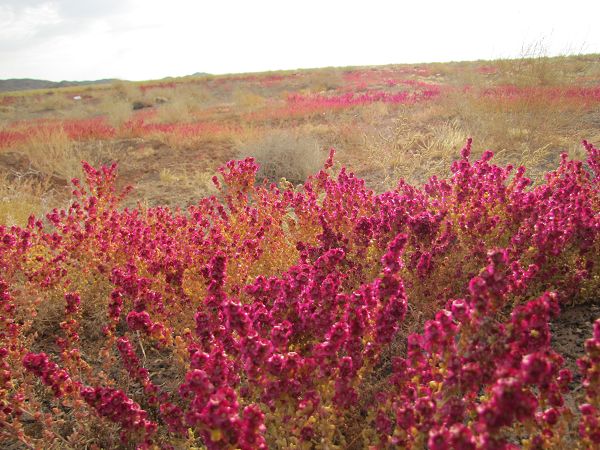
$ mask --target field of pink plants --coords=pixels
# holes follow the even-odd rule
[[[341,449],[485,450],[600,449],[600,60],[593,55],[568,58],[372,67],[196,77],[0,95],[0,449]]]
[[[408,67],[344,70],[338,78],[324,72],[321,90],[315,74],[307,73],[227,76],[184,81],[150,82],[133,87],[126,96],[129,101],[140,100],[147,108],[130,114],[118,124],[112,123],[110,111],[103,113],[93,108],[101,99],[111,95],[108,88],[78,92],[35,94],[29,96],[7,95],[0,97],[0,106],[15,113],[0,125],[0,150],[14,150],[40,132],[63,132],[75,142],[137,138],[154,139],[187,147],[201,140],[239,138],[245,127],[264,132],[282,125],[293,127],[327,114],[331,125],[348,124],[357,127],[350,119],[353,114],[369,105],[383,105],[390,109],[379,118],[382,127],[388,125],[397,111],[410,109],[421,112],[437,108],[447,108],[454,97],[463,97],[472,103],[471,108],[482,107],[487,114],[491,111],[535,113],[552,108],[558,113],[572,115],[576,111],[594,114],[600,103],[600,82],[596,77],[582,78],[575,83],[557,81],[551,85],[529,84],[522,86],[502,82],[500,67],[482,65],[445,75],[437,74],[432,67]],[[193,111],[162,121],[156,121],[157,113],[169,106],[152,104],[154,94],[176,97],[183,95],[179,89],[204,89],[218,94],[218,102],[208,105],[196,104]],[[74,109],[73,94],[77,94],[89,109],[79,117],[61,118],[58,109],[41,110],[45,114],[30,114],[39,105],[52,98],[67,109]],[[250,95],[250,105],[242,109],[230,101],[236,90]],[[470,82],[458,77],[461,72],[478,75],[479,79]],[[230,112],[225,119],[214,112],[220,108]],[[466,131],[473,127],[473,123],[465,123]],[[435,117],[431,126],[436,126],[439,119]],[[486,121],[496,119],[484,117]]]
[[[205,118],[192,117],[178,117],[177,121],[166,123],[153,123],[157,111],[155,107],[132,113],[122,124],[115,126],[109,122],[110,116],[97,114],[93,117],[65,119],[50,118],[14,120],[0,130],[0,150],[16,148],[40,132],[50,133],[64,131],[69,138],[75,141],[85,141],[123,139],[135,137],[167,139],[186,142],[194,138],[237,135],[240,131],[239,120],[228,123],[217,121],[204,111]],[[341,111],[374,103],[381,103],[393,105],[411,105],[433,99],[440,95],[440,86],[410,79],[394,79],[385,77],[398,72],[367,72],[357,71],[348,73],[344,87],[333,93],[325,94],[317,93],[307,94],[292,92],[287,95],[284,102],[272,102],[264,107],[258,107],[240,117],[245,125],[256,123],[260,126],[266,119],[299,118],[329,111]],[[223,77],[205,82],[208,87],[231,90],[232,83],[244,83],[245,87],[255,85],[260,88],[271,88],[275,84],[290,80],[294,81],[295,76],[272,75],[259,77],[251,75]],[[139,85],[140,95],[149,95],[159,88],[164,92],[175,91],[183,83],[164,82]],[[15,97],[0,97],[0,105],[16,103]],[[94,103],[94,95],[83,95],[83,102]],[[70,92],[63,100],[71,101],[72,96]],[[376,88],[381,83],[385,89]],[[401,89],[389,90],[397,86]]]
[[[84,166],[85,180],[73,179],[73,199],[68,209],[50,211],[45,218],[31,216],[26,226],[0,226],[0,445],[5,448],[46,448],[371,449],[399,448],[441,450],[598,448],[600,444],[600,320],[595,325],[575,374],[552,346],[551,326],[569,306],[598,300],[600,289],[600,150],[584,141],[587,161],[574,161],[563,155],[559,166],[533,187],[524,167],[495,166],[492,151],[472,158],[470,138],[446,179],[434,176],[421,188],[399,180],[395,188],[376,195],[365,182],[335,162],[333,149],[323,169],[298,187],[255,182],[257,165],[252,158],[227,162],[213,178],[218,194],[200,200],[185,211],[163,207],[119,208],[126,193],[115,190],[116,166]]]
[[[198,121],[187,123],[174,123],[164,124],[147,122],[148,117],[152,115],[144,112],[136,115],[118,127],[111,126],[103,117],[90,119],[52,120],[42,120],[18,122],[14,123],[7,129],[0,132],[0,149],[15,148],[27,141],[37,134],[59,132],[64,131],[68,138],[74,141],[88,141],[107,140],[119,138],[162,136],[173,136],[184,141],[189,136],[199,136],[205,134],[213,136],[222,133],[236,133],[236,127],[205,121]]]

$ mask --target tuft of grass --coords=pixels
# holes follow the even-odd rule
[[[295,184],[302,184],[309,175],[316,173],[323,165],[328,155],[321,146],[318,140],[310,135],[302,134],[290,129],[282,129],[268,132],[257,140],[246,142],[238,146],[238,153],[241,158],[249,156],[254,157],[260,166],[257,176],[258,180],[267,180],[271,182],[277,182],[282,178]]]
[[[201,86],[195,86],[188,83],[180,85],[170,89],[161,88],[150,90],[146,93],[147,101],[155,104],[156,108],[156,114],[151,118],[150,122],[154,123],[169,124],[190,122],[198,112],[214,103],[211,93],[205,88]]]
[[[103,95],[97,108],[101,112],[105,115],[108,124],[117,129],[130,119],[132,115],[132,107],[129,102],[115,95]]]
[[[340,88],[344,85],[344,82],[341,69],[328,68],[311,71],[309,78],[309,83],[306,87],[313,92],[322,92],[333,91]]]
[[[383,130],[377,130],[366,135],[366,149],[365,156],[367,166],[373,168],[379,176],[373,187],[379,190],[392,189],[400,178],[414,184],[424,183],[433,175],[447,175],[451,162],[456,158],[468,135],[457,120],[447,120],[424,127],[420,126],[420,120],[415,118],[408,114],[401,114],[391,124]]]
[[[83,156],[73,140],[72,141],[62,127],[42,127],[35,128],[25,142],[17,148],[18,152],[25,155],[34,169],[50,177],[57,178],[68,183],[72,178],[81,177],[81,161]]]
[[[217,194],[218,192],[212,180],[215,171],[184,167],[163,167],[159,172],[159,181],[156,185],[160,189],[153,192],[148,192],[148,196],[160,201],[161,204],[166,204],[179,207],[194,204],[199,199],[208,196]]]
[[[173,99],[172,99],[167,103],[160,105],[156,110],[156,114],[151,118],[150,122],[152,123],[169,124],[185,122],[189,121],[194,111],[194,103],[188,99],[178,97]]]
[[[23,177],[10,177],[4,173],[0,175],[0,224],[10,226],[14,225],[23,226],[27,223],[28,218],[32,214],[39,216],[45,212],[52,201],[52,196],[49,183],[31,178]]]
[[[232,99],[236,105],[242,109],[247,110],[252,110],[261,107],[266,103],[266,99],[260,95],[251,91],[247,89],[242,88],[238,88],[233,91],[232,95]]]
[[[33,103],[33,112],[40,113],[56,113],[57,111],[61,111],[67,108],[70,104],[69,100],[65,96],[58,93],[52,91],[48,91],[45,95],[35,97],[35,101]]]
[[[111,84],[111,91],[115,97],[124,101],[131,102],[140,99],[142,95],[140,90],[138,86],[134,83],[126,81],[121,80],[117,80]]]

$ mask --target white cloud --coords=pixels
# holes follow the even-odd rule
[[[35,38],[40,31],[50,27],[59,25],[62,21],[56,6],[51,3],[44,3],[39,5],[29,6],[18,10],[12,7],[5,5],[0,5],[0,42],[5,46]]]
[[[264,0],[244,1],[223,0],[217,1],[92,0],[24,1],[12,0],[0,7],[0,77],[33,77],[49,79],[87,79],[111,77],[146,79],[183,75],[199,71],[218,73],[270,70],[287,68],[479,59],[518,56],[524,48],[541,41],[549,54],[573,51],[600,52],[600,33],[595,33],[594,19],[600,14],[600,3],[573,0],[567,4],[536,1],[522,2],[511,0],[500,3],[461,0],[423,3],[374,0],[368,2],[309,0],[294,2]]]

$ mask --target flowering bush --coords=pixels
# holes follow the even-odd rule
[[[546,175],[546,182],[533,187],[524,170],[493,165],[491,151],[472,162],[470,139],[447,179],[432,178],[422,189],[400,181],[394,190],[377,195],[345,168],[333,173],[333,151],[322,170],[299,187],[256,184],[257,165],[252,158],[227,163],[213,179],[219,195],[201,199],[185,212],[163,208],[119,209],[124,193],[115,191],[116,166],[97,169],[85,164],[86,184],[74,179],[74,200],[67,210],[52,210],[44,220],[32,216],[25,228],[0,226],[0,441],[5,445],[81,447],[174,448],[201,446],[211,449],[312,448],[385,448],[482,449],[591,447],[599,443],[598,324],[580,362],[586,392],[578,430],[570,417],[580,413],[569,406],[573,376],[551,345],[550,324],[569,303],[593,300],[600,285],[600,151],[587,142],[588,163],[563,158],[559,167]]]

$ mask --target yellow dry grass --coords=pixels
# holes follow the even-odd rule
[[[25,155],[28,159],[34,169],[52,177],[56,177],[69,182],[72,178],[81,177],[81,167],[82,155],[78,148],[62,128],[48,127],[39,127],[30,135],[25,143],[19,146],[17,151]]]
[[[49,184],[30,178],[16,176],[10,177],[6,174],[0,174],[0,224],[11,226],[13,225],[22,226],[26,224],[29,217],[31,214],[38,216],[44,213],[52,202],[52,197],[50,193]]]
[[[196,114],[204,109],[213,105],[214,100],[209,90],[200,86],[195,86],[189,83],[171,89],[163,88],[153,89],[147,92],[145,98],[148,102],[156,105],[156,112],[150,120],[153,123],[162,123],[167,124],[191,122]]]
[[[312,136],[290,129],[276,129],[268,132],[256,140],[246,142],[238,146],[238,153],[240,158],[250,156],[254,158],[260,166],[257,176],[260,180],[265,179],[271,182],[278,182],[282,177],[294,184],[303,183],[308,176],[317,172],[323,165],[327,156],[319,141]]]
[[[120,127],[132,117],[132,107],[130,102],[115,95],[103,95],[101,98],[96,110],[106,117],[107,123],[116,128]]]

